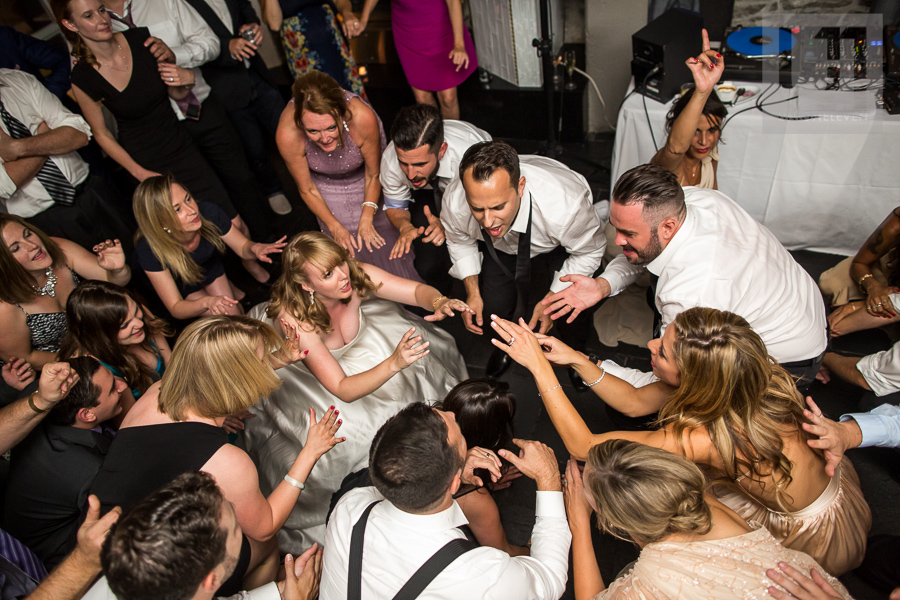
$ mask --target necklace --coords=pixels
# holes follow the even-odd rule
[[[106,64],[98,60],[98,63],[103,67],[108,67],[108,68],[122,72],[128,72],[128,68],[122,68],[116,67],[111,64]],[[118,42],[116,43],[117,49],[117,53],[121,53],[121,47]],[[114,56],[113,58],[115,58],[115,54]]]
[[[40,296],[50,295],[48,296],[55,298],[55,286],[57,282],[57,278],[53,272],[52,266],[49,266],[45,273],[47,280],[43,287],[39,288],[33,285],[33,290]]]

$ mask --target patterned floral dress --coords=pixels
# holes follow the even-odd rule
[[[278,0],[285,17],[279,34],[286,54],[288,66],[294,79],[312,70],[317,70],[328,74],[345,89],[366,99],[365,91],[347,42],[343,35],[336,16],[336,9],[330,2],[295,0]]]

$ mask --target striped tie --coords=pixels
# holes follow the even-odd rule
[[[42,167],[35,176],[45,189],[55,203],[68,206],[73,205],[76,193],[76,189],[63,174],[52,158],[47,157]],[[1,99],[0,101],[0,116],[8,131],[11,138],[20,139],[33,136],[28,128],[20,121],[6,110]]]

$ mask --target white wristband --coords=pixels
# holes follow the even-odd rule
[[[284,475],[284,481],[295,487],[301,491],[305,489],[306,484],[288,475]]]
[[[377,211],[379,207],[376,203],[366,201],[368,202],[363,202],[362,205],[364,207],[369,206],[376,210]]]

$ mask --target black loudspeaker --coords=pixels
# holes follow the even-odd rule
[[[900,82],[900,26],[886,26],[884,29],[883,47],[884,51],[884,77],[895,82]]]
[[[699,53],[701,34],[704,24],[703,15],[677,8],[672,8],[632,35],[633,53],[632,72],[637,90],[647,96],[664,103],[680,92],[682,84],[693,81],[690,70],[684,63],[689,58]]]

